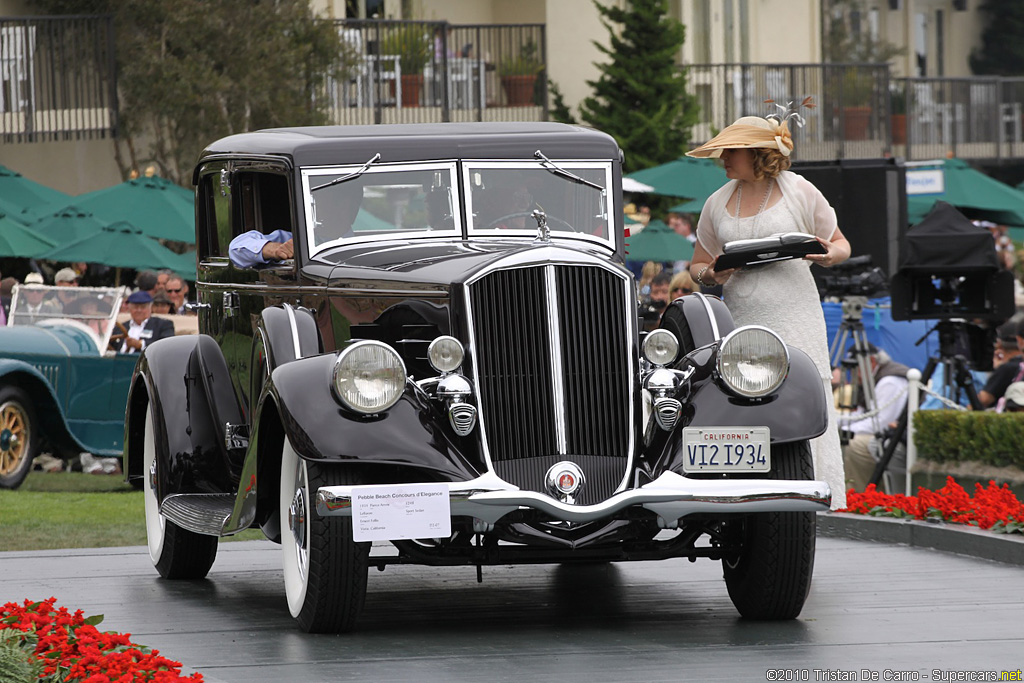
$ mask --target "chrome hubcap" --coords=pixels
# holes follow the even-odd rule
[[[289,507],[288,516],[288,524],[298,548],[305,548],[306,542],[305,524],[306,526],[304,493],[302,489],[297,489]]]

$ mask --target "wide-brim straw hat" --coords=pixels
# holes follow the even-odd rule
[[[793,142],[788,125],[785,121],[779,122],[755,116],[746,116],[738,119],[705,144],[687,153],[687,156],[702,158],[720,158],[723,149],[755,149],[760,148],[777,150],[787,157],[793,152]]]

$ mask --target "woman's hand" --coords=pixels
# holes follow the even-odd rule
[[[691,269],[691,276],[698,285],[703,286],[724,285],[738,268],[734,268],[721,271],[716,271],[714,262],[709,263],[695,263]]]
[[[717,285],[724,285],[739,268],[734,268],[716,272],[714,264],[711,264],[704,276],[703,279],[706,282],[714,281]]]
[[[822,254],[808,254],[803,258],[824,267],[828,267],[836,265],[848,259],[850,255],[850,247],[849,243],[843,235],[837,229],[831,241],[818,237],[816,238],[821,245],[826,248],[826,253]]]

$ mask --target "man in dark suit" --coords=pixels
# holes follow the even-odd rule
[[[131,317],[127,330],[127,334],[119,349],[119,353],[138,353],[157,340],[174,336],[174,326],[172,321],[152,316],[152,297],[148,292],[139,290],[133,293],[127,298],[128,309]]]

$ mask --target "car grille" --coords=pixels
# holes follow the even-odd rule
[[[549,467],[562,459],[576,462],[584,471],[587,484],[576,500],[584,504],[599,502],[613,493],[622,481],[630,461],[632,429],[631,345],[628,331],[624,280],[611,271],[593,266],[554,265],[511,269],[490,273],[470,286],[474,359],[481,418],[491,462],[498,476],[525,489],[544,492],[544,477]]]

